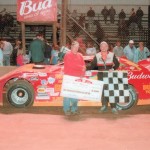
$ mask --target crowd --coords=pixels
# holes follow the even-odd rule
[[[68,42],[65,46],[61,47],[60,46],[56,44],[50,45],[47,40],[43,38],[43,35],[39,33],[36,36],[31,42],[29,46],[26,54],[23,53],[22,45],[20,40],[18,38],[15,42],[15,43],[14,47],[10,42],[3,39],[0,40],[0,65],[3,66],[11,66],[9,65],[17,66],[21,66],[27,63],[43,64],[48,65],[53,65],[57,64],[62,61],[65,54],[65,53],[69,51],[71,47],[71,43]],[[137,47],[135,45],[133,40],[130,40],[128,44],[124,47],[122,46],[120,41],[116,41],[116,43],[109,43],[109,51],[114,53],[117,57],[125,57],[129,60],[133,62],[137,63],[141,60],[145,59],[150,56],[150,52],[148,48],[144,45],[144,42],[140,41]],[[79,43],[79,51],[82,55],[87,56],[96,55],[98,51],[97,50],[92,41],[86,41],[86,45],[82,37],[80,37],[75,40]]]
[[[129,34],[134,35],[135,35],[136,31],[136,26],[140,32],[143,28],[142,24],[142,20],[144,13],[140,6],[135,12],[135,9],[133,8],[132,7],[131,12],[125,13],[124,9],[121,9],[121,11],[117,13],[114,7],[112,5],[108,10],[107,6],[103,6],[105,7],[100,11],[102,12],[96,13],[95,11],[91,6],[87,13],[81,13],[81,15],[76,11],[78,10],[73,10],[72,15],[72,16],[79,24],[79,25],[85,29],[87,29],[90,34],[93,34],[94,30],[93,30],[94,25],[96,25],[96,30],[94,35],[96,35],[97,41],[100,42],[104,40],[105,34],[104,35],[105,30],[102,28],[101,23],[104,21],[104,23],[110,25],[115,23],[118,27],[118,36],[125,37],[127,37]],[[81,29],[75,22],[72,26],[72,30],[74,33],[75,34],[74,37],[77,37],[79,34],[81,30]],[[100,15],[104,16],[103,17],[103,21],[100,19]],[[98,33],[101,33],[101,39],[98,38],[100,37]],[[108,19],[109,17],[110,24],[108,24]],[[129,14],[129,16],[126,15]],[[98,21],[99,25],[97,23]],[[116,24],[115,22],[116,20]]]
[[[137,63],[137,62],[150,56],[150,52],[147,47],[145,47],[143,42],[139,42],[138,48],[135,47],[133,40],[130,40],[128,44],[123,48],[120,41],[117,41],[115,47],[113,43],[108,44],[104,41],[100,43],[100,48],[98,51],[94,46],[93,41],[88,41],[86,45],[81,37],[77,39],[73,43],[68,43],[64,46],[60,48],[57,44],[50,45],[46,39],[44,39],[42,34],[37,34],[36,36],[30,44],[28,48],[29,53],[28,55],[31,63],[43,65],[43,64],[48,65],[57,65],[60,61],[64,61],[64,74],[74,76],[80,77],[84,76],[86,70],[91,70],[96,68],[100,71],[105,71],[103,70],[112,71],[118,69],[119,65],[119,61],[118,61],[117,57],[125,57],[131,61]],[[13,65],[21,66],[25,64],[24,56],[20,40],[16,40],[15,46],[13,47],[10,42],[9,42],[1,38],[0,43],[0,66],[9,66],[12,60]],[[78,107],[78,99],[72,98],[64,97],[63,105],[64,113],[67,115],[74,115],[79,114]],[[103,93],[102,98],[102,107],[100,108],[100,112],[106,112],[108,108],[109,99],[105,99],[104,91]],[[82,56],[95,56],[90,64],[86,65]],[[110,105],[113,113],[118,114],[116,107],[116,102],[112,103],[111,101]],[[98,79],[102,81],[102,72],[98,72]],[[104,87],[105,89],[105,84]]]

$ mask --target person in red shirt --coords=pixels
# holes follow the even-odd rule
[[[79,48],[79,43],[76,41],[74,41],[71,46],[71,51],[67,52],[64,58],[64,74],[67,75],[79,77],[82,77],[84,75],[86,67],[85,68],[85,64],[82,54],[78,52]],[[78,99],[64,97],[63,106],[64,113],[67,115],[75,114],[79,114],[78,109],[77,103],[78,105]]]

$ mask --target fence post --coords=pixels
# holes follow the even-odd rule
[[[26,54],[26,48],[25,35],[25,23],[23,22],[21,22],[21,26],[22,36],[22,42],[23,50],[23,54]]]

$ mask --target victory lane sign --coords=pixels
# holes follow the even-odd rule
[[[66,97],[80,99],[84,100],[95,101],[100,102],[101,100],[102,93],[103,89],[103,85],[104,85],[103,81],[94,80],[90,79],[77,77],[66,75],[64,75],[63,80],[61,92],[61,96]]]

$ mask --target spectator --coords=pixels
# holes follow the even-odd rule
[[[96,54],[96,55],[93,60],[89,65],[88,67],[87,65],[87,69],[89,70],[96,69],[94,68],[98,67],[98,70],[102,72],[100,72],[98,74],[98,79],[101,80],[103,75],[102,71],[110,71],[115,70],[119,67],[119,63],[118,60],[114,54],[115,53],[109,52],[108,53],[108,49],[109,47],[107,43],[103,41],[103,42],[100,43],[100,52]],[[106,99],[104,94],[103,93],[102,100],[102,108],[101,106],[100,112],[106,112],[108,108],[108,101]],[[116,103],[110,103],[112,109],[112,113],[117,114],[118,114],[118,112],[116,108]],[[105,86],[104,84],[104,88],[105,90]]]
[[[111,8],[109,10],[110,22],[110,23],[114,24],[115,19],[116,11],[113,7],[112,5]]]
[[[29,47],[29,51],[31,54],[32,62],[36,64],[43,64],[44,63],[44,59],[45,45],[43,41],[43,35],[41,34],[37,34],[35,39],[30,43]]]
[[[64,58],[64,74],[67,75],[81,77],[84,75],[85,71],[85,64],[84,60],[82,56],[82,54],[78,53],[79,47],[79,43],[76,41],[74,41],[71,46],[71,51],[67,53],[66,54]],[[74,115],[79,114],[78,109],[78,99],[71,98],[65,97],[64,96],[63,107],[63,108],[65,115],[69,115],[73,114]]]
[[[142,10],[141,11],[141,7],[139,7],[139,8],[136,12],[137,19],[137,23],[140,30],[141,29],[143,28],[142,23],[142,18],[144,14]]]
[[[114,46],[113,42],[112,44],[111,42],[109,45],[109,51],[112,52],[113,52]]]
[[[0,42],[0,66],[3,66],[3,50],[4,44],[1,40]]]
[[[131,35],[135,35],[135,31],[137,24],[137,18],[136,14],[134,10],[134,8],[132,8],[131,12],[131,16],[129,18],[129,23],[131,31]]]
[[[130,40],[128,45],[124,48],[124,53],[128,60],[135,62],[137,62],[137,50],[135,46],[134,45],[134,41],[132,40]]]
[[[149,56],[150,56],[150,52],[147,47],[145,47],[143,42],[139,42],[139,47],[137,49],[137,56],[138,54],[137,58],[138,56],[138,61],[145,59]]]
[[[72,15],[73,18],[76,19],[77,19],[77,15],[78,16],[77,10],[73,10]]]
[[[124,38],[125,37],[128,35],[129,35],[129,30],[128,32],[127,24],[125,20],[121,20],[123,21],[119,23],[118,30],[118,36],[120,36]]]
[[[45,56],[44,63],[45,65],[49,65],[50,63],[51,54],[52,48],[46,39],[45,40],[45,47],[44,58]]]
[[[24,65],[23,55],[23,51],[21,47],[20,47],[17,52],[17,59],[16,57],[17,66],[21,66]]]
[[[4,56],[3,61],[3,65],[6,66],[10,66],[10,57],[12,53],[13,49],[13,47],[11,43],[3,39],[1,40],[4,44],[3,51],[3,58]]]
[[[86,46],[82,38],[80,36],[79,39],[78,37],[76,41],[79,43],[79,51],[82,55],[86,55]]]
[[[57,45],[53,45],[53,50],[52,48],[51,55],[50,64],[54,65],[58,63],[59,57],[58,58],[59,50],[59,46]]]
[[[15,66],[17,65],[16,58],[17,58],[17,54],[18,50],[21,46],[21,40],[17,39],[16,39],[14,48],[13,49],[11,56],[11,64]]]
[[[85,29],[85,18],[84,14],[80,14],[82,15],[80,16],[78,21],[81,26]]]
[[[95,12],[92,8],[91,6],[90,9],[87,13],[87,17],[88,15],[89,22],[93,22],[94,21],[95,13]]]
[[[134,8],[132,8],[130,13],[130,17],[131,16],[135,14],[136,14]]]
[[[107,18],[109,14],[109,11],[105,5],[103,9],[101,12],[101,14],[102,14],[104,18],[105,24],[107,23]]]
[[[125,20],[126,16],[126,15],[123,9],[121,9],[121,12],[119,14],[119,24],[120,24]]]
[[[86,54],[89,56],[97,54],[96,53],[96,49],[93,44],[93,42],[88,42],[87,45]]]
[[[122,42],[118,41],[117,40],[116,45],[113,50],[114,54],[118,57],[123,57],[124,56],[123,47],[122,48],[121,43]]]
[[[88,19],[88,28],[89,32],[92,32],[93,28],[94,19],[95,15],[95,12],[92,8],[91,6],[90,9],[87,13]]]
[[[99,43],[103,41],[105,36],[105,34],[103,28],[102,28],[100,23],[97,21],[94,22],[94,23],[96,26],[96,30],[94,34],[94,35],[97,39],[98,44]]]

